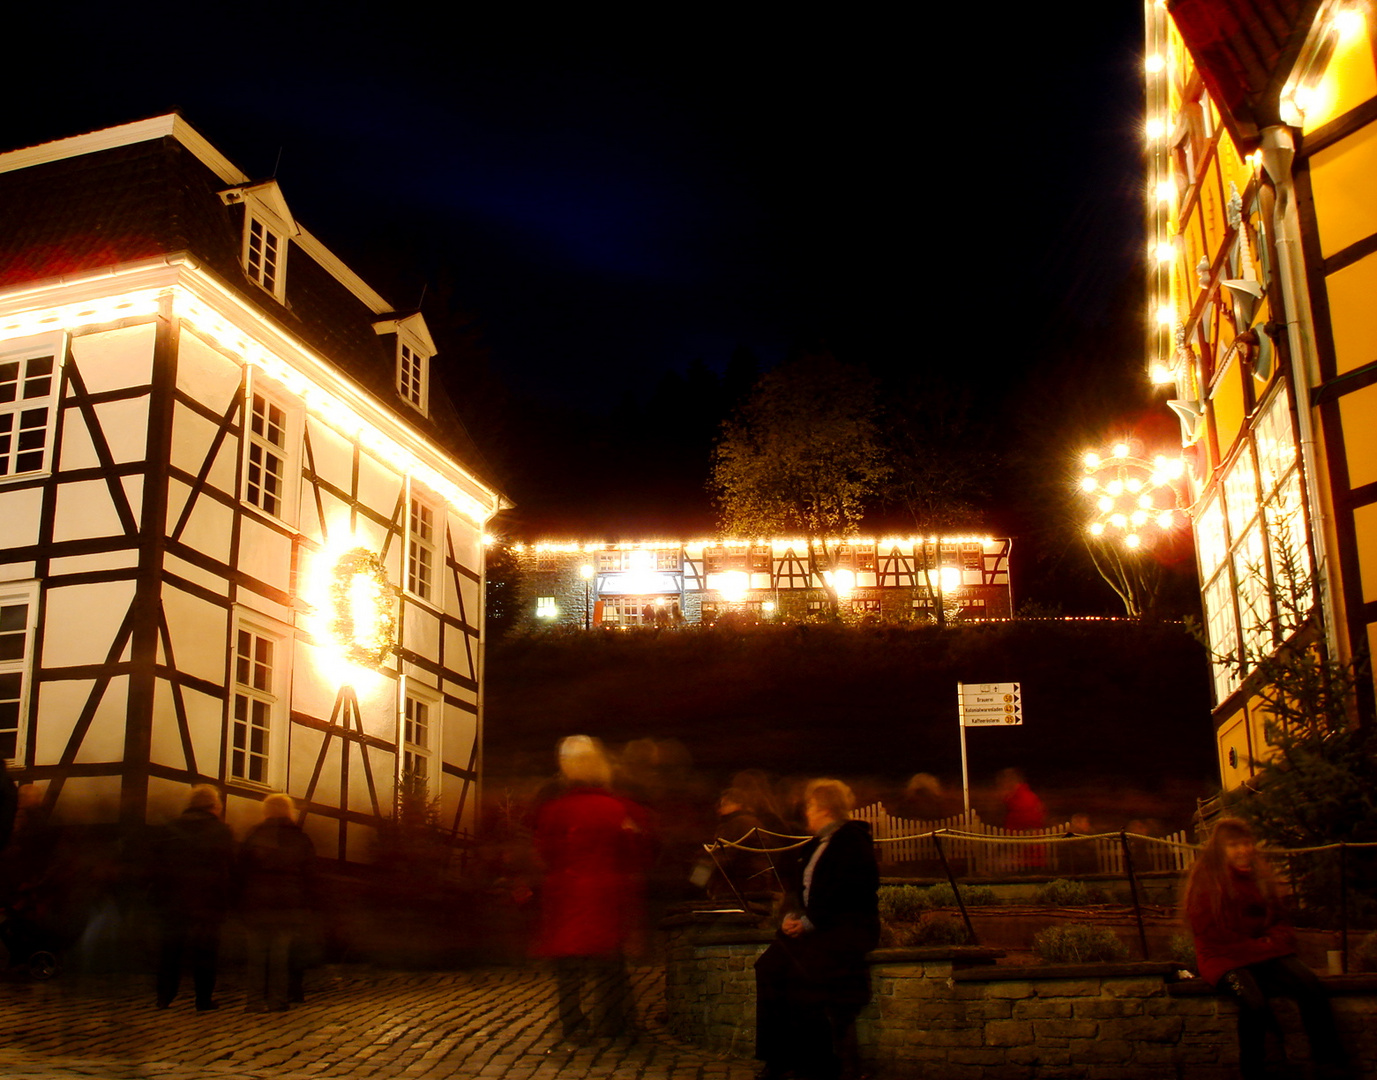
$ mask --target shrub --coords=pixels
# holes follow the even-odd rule
[[[1049,963],[1083,963],[1124,961],[1129,957],[1128,949],[1110,929],[1083,924],[1068,924],[1063,926],[1052,926],[1038,932],[1033,939],[1033,949],[1042,960]]]
[[[965,945],[969,943],[969,937],[966,927],[960,919],[947,915],[932,914],[924,917],[914,929],[914,946],[922,946]]]
[[[1103,890],[1076,880],[1056,879],[1038,888],[1036,895],[1036,903],[1057,906],[1081,906],[1106,903],[1108,899]]]
[[[993,889],[987,886],[960,885],[960,896],[966,906],[984,906],[997,905],[999,901]],[[956,895],[950,884],[940,883],[927,889],[927,902],[930,907],[957,907]]]
[[[1176,933],[1171,936],[1168,943],[1168,953],[1171,960],[1184,968],[1194,971],[1198,971],[1193,935],[1186,933]]]
[[[1377,931],[1367,935],[1354,952],[1352,958],[1352,969],[1359,972],[1377,972]]]
[[[927,947],[960,946],[969,944],[969,937],[964,924],[960,919],[947,915],[929,913],[916,922],[901,925],[885,924],[882,928],[881,944],[887,947]]]
[[[927,891],[913,886],[882,886],[879,891],[879,912],[882,919],[887,922],[917,922],[925,911],[932,906]]]

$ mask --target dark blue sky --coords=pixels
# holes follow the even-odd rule
[[[253,175],[277,174],[300,219],[404,307],[425,287],[476,321],[495,370],[514,388],[551,400],[605,401],[700,358],[719,370],[737,345],[750,346],[769,364],[797,343],[823,341],[849,358],[881,367],[926,363],[1002,330],[1026,340],[1057,299],[1078,288],[1082,311],[1092,312],[1129,265],[1121,248],[1136,240],[1139,11],[1134,4],[1097,5],[1095,22],[1059,20],[1052,9],[919,9],[919,24],[870,11],[747,15],[692,8],[629,12],[619,18],[529,9],[499,21],[464,7],[425,15],[415,5],[283,4],[260,9],[72,4],[15,32],[43,44],[6,59],[11,99],[0,142],[18,146],[176,108]]]

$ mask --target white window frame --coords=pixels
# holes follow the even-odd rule
[[[559,616],[559,612],[555,597],[551,596],[538,596],[536,603],[536,617],[544,619],[554,619]]]
[[[406,524],[406,546],[405,587],[408,594],[433,606],[442,607],[443,576],[440,569],[441,540],[445,524],[444,506],[413,487],[409,491]],[[429,537],[417,528],[417,518],[421,511],[429,517]]]
[[[404,402],[423,416],[428,416],[428,406],[431,357],[419,341],[400,329],[397,335],[396,375],[397,392]]]
[[[0,419],[0,424],[11,424],[9,431],[0,431],[0,483],[14,478],[49,474],[53,468],[56,417],[60,406],[59,393],[62,367],[67,347],[66,333],[59,333],[14,340],[0,345],[0,370],[6,365],[17,364],[14,400],[0,402]],[[51,368],[47,376],[30,374],[30,361],[51,359]],[[46,392],[34,397],[21,396],[26,390],[37,387],[46,378]],[[32,445],[34,434],[41,432],[42,444],[36,449],[19,445],[26,436]],[[19,467],[21,457],[25,458],[27,467]],[[42,408],[42,417],[33,416]],[[29,461],[36,454],[39,460]]]
[[[229,687],[225,751],[225,775],[230,781],[258,788],[280,790],[284,785],[286,763],[287,709],[292,640],[289,629],[256,612],[240,611],[232,623],[229,647]],[[258,642],[272,646],[265,679],[259,679],[255,669],[260,656]],[[241,651],[244,634],[249,637],[249,668],[243,668]],[[250,755],[263,759],[261,778],[253,776]],[[256,726],[265,732],[259,749],[255,749],[250,735]],[[255,724],[255,705],[259,707],[256,713],[264,722]],[[245,754],[242,763],[236,760],[237,753]],[[248,683],[240,678],[248,670]]]
[[[242,464],[243,475],[241,500],[261,512],[287,524],[295,523],[300,477],[300,436],[301,410],[289,397],[278,390],[270,380],[256,376],[256,370],[251,368],[246,384],[243,403]],[[280,491],[276,496],[276,507],[265,505],[269,500],[261,479],[255,482],[254,475],[270,457],[278,457],[282,466]],[[276,409],[282,413],[282,443],[274,442],[267,434],[255,431],[256,405],[260,399],[269,410]],[[273,413],[268,411],[266,415],[270,421]]]
[[[39,581],[20,582],[7,582],[0,586],[0,610],[23,603],[26,607],[22,631],[24,636],[18,656],[0,658],[0,676],[18,675],[20,679],[17,698],[3,698],[16,701],[17,710],[14,728],[0,728],[0,756],[4,756],[3,736],[12,730],[14,734],[13,754],[4,758],[14,766],[23,765],[27,749],[27,721],[32,684],[32,670],[39,595]],[[16,631],[0,630],[0,642]]]
[[[284,300],[287,263],[288,240],[285,231],[279,230],[262,214],[246,208],[242,258],[243,266],[249,278],[280,302]]]
[[[425,786],[427,798],[437,794],[440,780],[437,764],[442,761],[440,753],[443,710],[443,698],[435,689],[408,677],[404,679],[401,695],[399,726],[398,781],[399,787],[413,762],[420,761],[424,767],[419,776]],[[417,709],[424,711],[422,725],[423,740],[416,740]],[[419,775],[411,769],[413,776]]]

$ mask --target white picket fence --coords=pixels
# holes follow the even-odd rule
[[[984,823],[976,811],[934,821],[918,821],[895,818],[879,803],[855,810],[852,816],[870,824],[881,866],[903,863],[939,864],[940,858],[933,831],[950,830],[942,839],[942,852],[957,871],[969,875],[987,875],[1017,871],[1054,873],[1073,865],[1078,873],[1126,874],[1124,847],[1120,833],[1097,834],[1089,837],[1069,839],[1070,822],[1035,830],[1013,831]],[[1134,872],[1181,871],[1189,869],[1196,853],[1183,830],[1161,839],[1130,834],[1128,838]],[[1046,843],[1034,842],[1045,837]]]

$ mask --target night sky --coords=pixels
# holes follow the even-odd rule
[[[479,466],[521,504],[513,529],[575,533],[691,532],[712,522],[703,489],[709,443],[745,372],[770,367],[799,352],[828,350],[887,379],[940,377],[967,389],[1005,456],[990,525],[1037,543],[1039,509],[1021,470],[1059,470],[1063,462],[1019,460],[1065,452],[1068,438],[1045,430],[1055,416],[1077,424],[1110,406],[1065,398],[1103,381],[1114,408],[1151,406],[1139,352],[1141,10],[1133,3],[1095,5],[1093,22],[1043,7],[931,8],[880,10],[756,13],[693,7],[630,11],[615,20],[580,9],[557,17],[535,6],[503,19],[461,5],[438,15],[412,5],[286,4],[253,7],[78,5],[10,16],[12,38],[34,44],[6,58],[9,109],[0,118],[0,145],[14,148],[176,109],[252,176],[276,176],[299,219],[402,309],[422,302],[461,412],[489,459]]]

